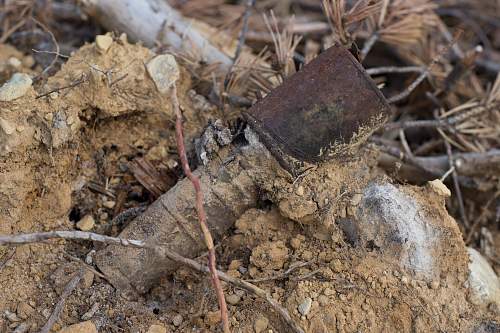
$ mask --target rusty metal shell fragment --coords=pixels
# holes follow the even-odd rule
[[[282,84],[253,106],[244,114],[251,127],[257,132],[266,145],[291,156],[300,161],[313,163],[323,161],[347,152],[361,143],[387,119],[390,113],[390,107],[382,94],[362,67],[349,51],[340,46],[333,46],[321,54],[302,69],[290,77]]]

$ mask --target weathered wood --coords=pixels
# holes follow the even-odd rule
[[[231,58],[207,40],[193,25],[190,21],[185,18],[165,1],[153,0],[82,0],[83,7],[87,14],[95,18],[104,26],[111,31],[125,32],[133,41],[142,41],[146,46],[151,47],[158,43],[169,45],[175,50],[191,50],[195,48],[197,53],[208,63],[219,63],[221,69],[227,70],[232,63]]]

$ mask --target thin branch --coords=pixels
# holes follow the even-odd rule
[[[10,260],[11,260],[15,253],[15,248],[11,249],[8,254],[7,252],[3,257],[1,262],[0,263],[0,271],[5,267]]]
[[[395,103],[404,99],[408,97],[420,84],[422,82],[427,78],[430,73],[432,69],[440,60],[448,50],[456,44],[456,42],[463,32],[463,30],[459,30],[457,34],[456,34],[451,42],[440,52],[438,54],[431,62],[421,73],[405,90],[400,93],[388,98],[388,103]]]
[[[388,102],[392,104],[402,100],[408,97],[420,84],[422,82],[426,79],[430,72],[429,67],[427,67],[406,89],[400,93],[388,98]]]
[[[242,27],[242,28],[239,35],[237,48],[236,49],[235,54],[233,58],[233,64],[234,64],[240,55],[242,50],[245,43],[246,35],[248,31],[248,22],[251,15],[252,9],[255,5],[256,0],[247,0],[246,8],[243,16]]]
[[[182,120],[182,115],[178,100],[176,87],[174,83],[171,93],[171,98],[174,111],[176,115],[176,140],[178,152],[180,157],[183,170],[187,177],[192,183],[195,191],[196,199],[196,209],[199,222],[207,248],[209,252],[208,260],[213,286],[217,294],[223,327],[224,333],[230,333],[227,305],[219,278],[216,272],[216,260],[214,244],[210,231],[208,227],[206,213],[204,207],[204,199],[200,181],[198,177],[192,173],[188,161],[184,144]]]
[[[425,72],[426,67],[416,66],[399,67],[395,66],[386,66],[384,67],[378,67],[366,69],[366,72],[370,75],[377,75],[395,73],[412,73],[414,72],[421,73]]]
[[[61,87],[53,89],[47,92],[36,96],[35,99],[40,99],[40,98],[48,96],[53,93],[61,91],[67,89],[73,88],[87,81],[87,77],[83,74],[82,73],[82,77],[78,80],[66,86]]]
[[[51,239],[91,240],[108,244],[113,244],[127,247],[146,248],[154,250],[160,254],[165,256],[171,260],[189,267],[200,272],[212,274],[210,268],[195,261],[184,257],[162,245],[149,243],[139,240],[135,240],[106,236],[90,232],[74,231],[53,231],[51,232],[34,233],[28,234],[6,235],[0,236],[0,245],[18,245],[45,241]],[[264,290],[250,283],[230,276],[220,271],[215,271],[219,278],[237,287],[245,290],[267,301],[274,310],[279,313],[282,318],[289,326],[292,332],[299,333],[304,333],[304,331],[299,325],[295,323],[286,309],[273,299],[271,295]]]
[[[95,241],[108,244],[120,245],[130,247],[144,248],[148,246],[144,241],[138,240],[129,240],[121,238],[107,236],[89,232],[79,231],[51,231],[49,232],[31,233],[12,235],[0,235],[0,246],[9,245],[13,246],[31,243],[43,242],[52,239],[61,239],[84,240]]]
[[[365,42],[362,49],[360,53],[360,61],[362,62],[366,57],[372,48],[373,46],[378,40],[380,36],[378,32],[374,32]]]
[[[247,282],[254,282],[252,283],[259,282],[263,282],[267,281],[280,280],[285,278],[291,274],[294,270],[307,266],[313,263],[314,260],[310,260],[312,261],[302,262],[298,263],[290,267],[285,271],[279,274],[268,277],[267,277],[256,279],[244,280]]]
[[[37,77],[40,77],[46,74],[56,63],[59,58],[60,50],[59,44],[58,43],[54,35],[47,26],[42,23],[33,17],[31,19],[39,26],[50,35],[50,37],[56,49],[54,53],[55,56],[51,62]]]
[[[469,227],[469,223],[466,215],[463,198],[458,177],[457,171],[455,165],[455,160],[453,156],[451,145],[447,140],[442,131],[438,129],[438,131],[442,137],[445,145],[449,163],[449,167],[453,169],[452,173],[452,177],[454,185],[455,191],[459,205],[459,209],[463,224],[468,228]]]
[[[398,122],[388,123],[384,125],[384,130],[395,130],[399,129],[418,128],[445,128],[449,129],[451,124],[445,120],[437,119],[439,120],[424,120],[402,121]]]
[[[227,72],[224,82],[224,87],[226,91],[231,78],[234,65],[240,56],[243,48],[248,30],[248,22],[253,8],[255,4],[256,0],[248,0],[247,2],[245,11],[243,15],[242,23],[242,27],[239,35],[237,47],[233,59],[232,63]]]
[[[23,19],[19,21],[13,26],[6,31],[5,32],[0,39],[0,44],[4,44],[10,36],[25,24],[27,20],[25,19]]]
[[[84,274],[84,270],[82,267],[78,272],[68,283],[65,287],[53,311],[45,325],[41,329],[38,333],[49,333],[54,325],[59,319],[61,313],[64,307],[66,300],[76,287],[82,278]]]

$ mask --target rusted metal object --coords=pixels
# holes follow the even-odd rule
[[[300,162],[317,163],[349,152],[354,147],[365,141],[368,136],[387,120],[390,108],[384,97],[360,64],[347,49],[340,46],[333,46],[321,54],[302,69],[290,77],[281,85],[252,107],[244,114],[251,127],[258,133],[261,139],[282,164],[288,155]],[[285,167],[290,170],[289,165]]]

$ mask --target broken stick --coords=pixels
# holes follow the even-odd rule
[[[107,244],[118,244],[124,247],[141,248],[148,249],[163,257],[167,257],[170,261],[187,266],[197,271],[205,273],[210,273],[209,267],[201,264],[191,259],[186,258],[175,252],[168,249],[166,244],[158,244],[146,243],[140,240],[127,239],[107,236],[89,232],[75,231],[54,231],[52,232],[47,232],[24,234],[5,236],[0,235],[0,246],[5,245],[19,245],[45,241],[52,239],[90,240]],[[289,326],[292,332],[299,333],[305,333],[298,324],[294,322],[287,310],[282,306],[268,293],[264,290],[250,283],[230,276],[216,269],[216,273],[219,278],[237,287],[247,291],[258,297],[263,298],[282,318]],[[45,326],[51,328],[57,319],[63,306],[65,300],[78,283],[83,275],[84,268],[66,285],[60,300],[50,318],[55,318],[55,320],[49,320]]]

